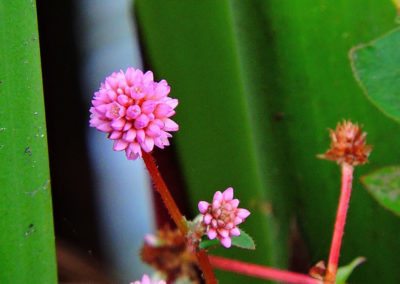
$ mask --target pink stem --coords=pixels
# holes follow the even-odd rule
[[[337,210],[336,220],[334,230],[329,257],[327,270],[325,278],[325,283],[335,283],[342,241],[349,203],[351,195],[353,174],[353,166],[345,163],[342,163],[342,172],[341,191],[338,209]]]
[[[209,259],[211,263],[211,265],[218,269],[239,273],[245,275],[256,277],[262,279],[279,281],[287,283],[302,284],[320,284],[321,281],[310,277],[310,276],[292,272],[266,267],[259,265],[229,259],[217,256],[209,255]]]

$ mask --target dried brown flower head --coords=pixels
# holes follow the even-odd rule
[[[309,271],[309,275],[314,278],[319,280],[323,280],[326,272],[326,268],[325,263],[324,261],[320,261],[314,265]]]
[[[353,166],[365,164],[368,160],[368,157],[372,149],[372,146],[366,144],[366,137],[367,133],[362,131],[361,127],[357,124],[353,124],[352,122],[344,120],[342,123],[338,123],[335,130],[330,130],[331,143],[330,148],[327,152],[318,156],[319,158],[336,161],[339,165],[340,164],[346,163]]]
[[[162,272],[166,275],[169,282],[177,279],[178,278],[183,278],[190,279],[191,283],[200,283],[199,273],[197,267],[197,260],[191,249],[187,245],[185,237],[181,234],[179,230],[173,230],[167,227],[158,231],[156,235],[149,235],[145,238],[145,242],[141,251],[141,256],[143,261],[153,267],[158,271]]]

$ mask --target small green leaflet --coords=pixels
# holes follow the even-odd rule
[[[347,280],[350,276],[354,269],[361,264],[367,260],[363,257],[357,257],[357,258],[347,265],[339,268],[337,273],[336,280],[336,284],[345,284]]]
[[[255,250],[256,247],[254,242],[252,238],[245,232],[239,228],[240,232],[240,236],[234,237],[232,237],[232,245],[243,249]],[[204,241],[203,239],[199,245],[200,249],[206,249],[215,246],[219,245],[219,240],[215,239],[214,240],[204,239]]]
[[[391,211],[398,216],[400,216],[400,166],[393,166],[389,167],[384,167],[361,178],[362,182],[368,191],[378,202],[381,205],[385,208]]]
[[[247,233],[240,229],[240,236],[234,237],[232,239],[232,245],[240,248],[252,250],[255,250],[256,247],[254,241]]]
[[[217,239],[210,240],[208,239],[204,239],[200,242],[199,247],[202,249],[207,249],[213,247],[215,247],[219,245],[219,240]]]
[[[398,28],[367,44],[363,44],[355,47],[350,51],[350,58],[354,75],[363,90],[372,103],[380,109],[384,113],[400,123],[400,33],[400,28]]]

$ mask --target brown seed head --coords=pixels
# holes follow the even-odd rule
[[[325,263],[324,261],[320,261],[314,265],[309,271],[309,275],[314,278],[319,280],[323,280],[326,272],[326,268]]]
[[[173,230],[167,227],[163,229],[159,230],[155,236],[148,236],[141,250],[141,256],[143,261],[153,267],[157,270],[166,274],[168,281],[173,281],[179,278],[185,278],[189,279],[194,283],[200,283],[200,280],[197,267],[197,261],[191,249],[187,246],[185,237],[181,234],[179,230]]]
[[[353,124],[352,122],[344,120],[342,123],[338,123],[335,130],[330,130],[331,143],[330,148],[327,152],[317,156],[320,158],[335,161],[339,164],[346,163],[353,166],[365,164],[368,160],[368,157],[372,149],[372,146],[366,144],[366,137],[367,133],[362,131],[361,127],[357,124]]]

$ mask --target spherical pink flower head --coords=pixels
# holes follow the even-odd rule
[[[169,132],[179,130],[179,125],[169,118],[175,114],[175,108],[178,104],[178,100],[167,97],[170,91],[170,87],[166,81],[154,82],[152,71],[143,72],[133,68],[128,68],[125,73],[122,71],[109,75],[101,85],[100,89],[94,95],[92,102],[90,121],[90,126],[94,127],[103,132],[109,133],[108,138],[114,140],[113,150],[118,151],[125,150],[128,159],[136,159],[142,155],[142,151],[148,152],[152,151],[155,145],[161,149],[169,145],[168,138],[173,137]]]
[[[151,280],[151,279],[148,275],[144,274],[142,277],[141,281],[130,282],[132,283],[130,284],[165,284],[167,283],[163,280],[157,280],[159,281]]]
[[[212,239],[218,238],[224,247],[229,248],[232,242],[231,237],[240,235],[240,231],[237,225],[241,224],[251,213],[246,209],[238,208],[239,203],[239,199],[233,199],[234,191],[232,187],[228,187],[222,194],[219,190],[214,194],[213,201],[211,204],[205,201],[199,201],[198,208],[203,217],[202,223],[206,226],[206,232],[210,240]]]

